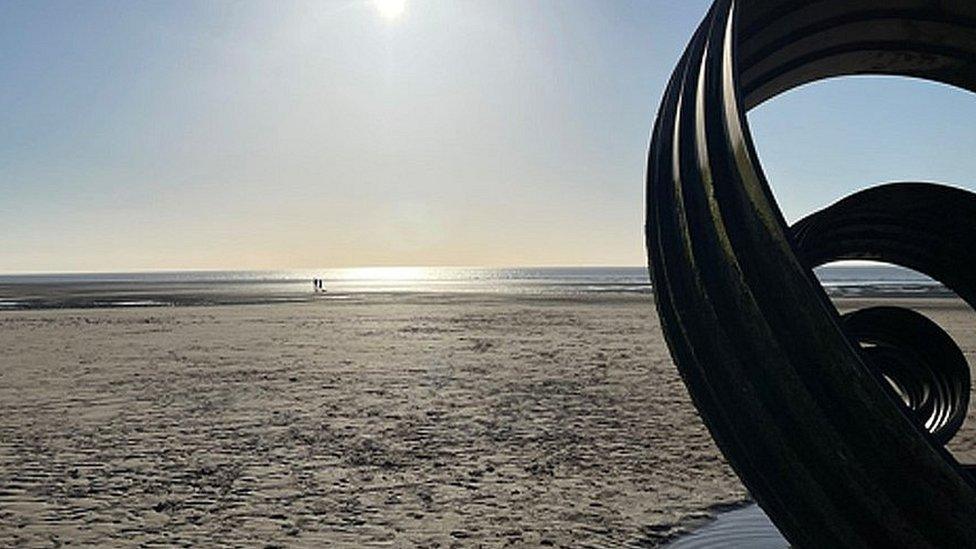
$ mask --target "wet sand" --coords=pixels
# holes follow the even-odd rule
[[[649,296],[630,295],[561,299],[502,296],[364,297],[298,304],[0,312],[0,546],[105,545],[392,546],[654,546],[700,524],[718,509],[746,501],[747,493],[722,460],[693,409],[668,355]],[[955,300],[924,299],[910,302],[949,328],[972,362],[974,356],[973,315]],[[976,458],[976,433],[967,423],[951,448],[963,459]]]

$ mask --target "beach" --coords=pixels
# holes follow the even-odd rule
[[[663,341],[651,295],[634,293],[546,296],[475,294],[359,295],[291,303],[197,307],[128,307],[0,312],[0,546],[202,546],[224,544],[237,546],[578,547],[657,546],[699,525],[719,511],[748,502],[748,494],[725,463],[696,414]],[[971,311],[958,301],[939,297],[883,301],[914,307],[946,327],[972,363],[976,350]],[[968,422],[949,447],[962,461],[976,459],[976,432]],[[843,299],[841,309],[878,303],[869,299]]]

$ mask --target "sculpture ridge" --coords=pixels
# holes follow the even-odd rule
[[[840,316],[814,275],[812,268],[839,259],[874,259],[906,266],[936,278],[976,307],[975,252],[966,248],[976,234],[976,194],[940,185],[916,183],[887,184],[857,193],[788,227],[772,195],[750,137],[745,111],[776,95],[812,81],[851,74],[884,74],[923,78],[976,91],[976,5],[966,1],[876,0],[801,2],[786,0],[716,0],[691,40],[667,86],[652,134],[647,177],[646,242],[658,313],[672,356],[706,425],[737,474],[787,539],[798,547],[976,547],[976,482],[943,446],[965,421],[971,378],[964,356],[948,335],[920,313],[893,307],[877,307]]]

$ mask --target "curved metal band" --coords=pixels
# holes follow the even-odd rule
[[[961,189],[929,183],[893,183],[870,188],[851,195],[797,222],[792,228],[796,250],[803,263],[811,269],[833,261],[849,259],[877,260],[902,266],[921,272],[944,284],[976,309],[976,246],[976,195]]]
[[[901,403],[909,409],[921,426],[931,433],[937,443],[944,444],[952,438],[964,422],[969,405],[971,377],[969,367],[962,352],[948,334],[926,317],[912,310],[899,307],[884,306],[866,308],[842,316],[843,325],[848,335],[862,347],[861,352],[870,369]]]
[[[669,83],[655,124],[649,156],[646,239],[658,310],[673,357],[707,426],[736,472],[787,538],[798,547],[976,547],[976,490],[970,477],[909,415],[904,407],[894,405],[841,325],[840,318],[809,269],[797,256],[790,233],[769,189],[749,136],[745,110],[776,94],[809,81],[843,74],[882,73],[926,78],[976,89],[976,10],[968,1],[805,1],[717,0],[694,36]]]
[[[970,245],[976,238],[976,195],[960,189],[928,183],[897,183],[879,186],[855,193],[801,220],[792,227],[795,249],[801,261],[809,268],[844,259],[869,259],[900,265],[926,274],[942,283],[976,308],[976,279],[972,268],[976,263],[976,250]],[[867,361],[879,375],[886,377],[915,415],[939,443],[945,443],[959,430],[968,409],[971,379],[965,358],[945,332],[917,313],[886,307],[844,316],[844,326],[849,336],[859,342],[872,344]]]

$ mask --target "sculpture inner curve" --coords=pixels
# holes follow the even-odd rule
[[[970,245],[976,238],[976,195],[960,189],[929,183],[893,183],[870,188],[851,195],[797,222],[791,229],[798,258],[811,269],[833,261],[857,259],[875,260],[907,267],[929,276],[952,290],[976,309],[976,280],[971,269],[976,263],[976,251]],[[874,311],[861,311],[844,317],[844,327],[853,340],[863,343],[873,339],[866,362],[875,370],[879,363],[891,365],[904,377],[899,393],[908,400],[907,404],[939,443],[945,444],[961,426],[968,408],[970,388],[970,372],[964,357],[945,332],[916,313],[889,307]]]
[[[888,306],[879,306],[862,309],[842,316],[843,324],[850,337],[857,342],[870,369],[891,392],[892,396],[908,409],[921,426],[932,435],[937,443],[945,444],[956,434],[966,418],[971,392],[971,379],[969,366],[962,352],[947,333],[928,318],[910,309]]]

